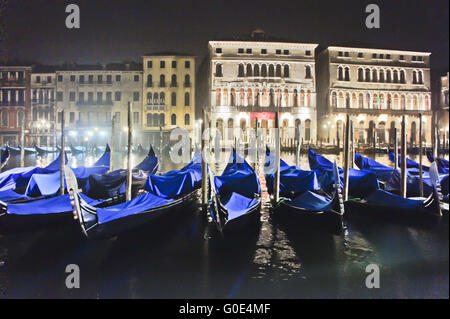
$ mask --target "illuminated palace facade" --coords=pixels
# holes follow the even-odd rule
[[[241,40],[223,41],[209,41],[209,55],[203,68],[206,83],[203,92],[208,92],[207,99],[202,103],[210,118],[211,125],[217,128],[224,137],[225,128],[241,128],[245,133],[246,129],[259,127],[269,129],[274,127],[275,112],[280,110],[280,124],[284,141],[295,138],[296,130],[300,123],[302,137],[313,144],[316,138],[316,92],[315,69],[315,51],[317,44],[283,42],[268,38],[262,30],[255,30],[250,37]],[[269,141],[272,136],[268,135]]]
[[[317,84],[320,88],[317,101],[318,138],[323,141],[333,143],[339,138],[342,140],[346,115],[349,114],[354,124],[355,140],[361,143],[371,143],[375,140],[382,144],[394,144],[394,128],[400,129],[402,115],[407,115],[407,141],[415,145],[419,139],[419,114],[423,113],[423,125],[424,139],[427,143],[431,143],[432,121],[430,77],[430,53],[392,50],[342,47],[329,47],[318,55]]]

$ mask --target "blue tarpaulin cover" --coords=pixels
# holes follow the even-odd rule
[[[332,209],[331,204],[332,206],[332,199],[324,195],[322,195],[309,191],[307,191],[288,201],[289,205],[300,208],[308,210],[317,211],[327,211]]]
[[[378,189],[379,187],[377,178],[374,172],[364,171],[350,168],[349,171],[349,195],[355,197],[362,197]],[[310,168],[315,171],[318,177],[319,183],[322,189],[327,192],[331,192],[333,189],[334,178],[333,180],[333,164],[329,160],[310,149],[308,152],[308,157]],[[343,185],[344,173],[343,169],[339,167],[339,170],[341,185]]]
[[[17,215],[30,215],[51,214],[55,214],[69,212],[73,211],[69,194],[65,194],[49,198],[27,202],[28,203],[8,204],[7,207],[7,213]],[[101,201],[92,199],[81,193],[80,192],[81,197],[90,205],[93,206],[97,205],[101,203]]]
[[[438,168],[438,172],[441,173],[445,174],[449,174],[449,161],[443,158],[438,157],[435,159],[433,155],[433,154],[428,153],[427,156],[429,161],[432,162],[436,161]]]
[[[307,191],[319,190],[320,188],[316,174],[314,171],[305,171],[296,166],[290,166],[282,160],[280,160],[280,194],[283,196],[293,195]],[[275,168],[274,161],[274,153],[267,153],[265,161],[265,173],[266,183],[269,194],[273,194],[274,178],[274,172]]]
[[[357,153],[355,153],[355,163],[361,171],[362,170],[368,170],[374,172],[379,180],[384,181],[389,180],[395,169],[377,162],[377,161],[374,160],[363,156]]]
[[[46,167],[43,168],[34,166],[28,167],[20,167],[16,168],[0,173],[0,191],[11,189],[25,189],[30,179],[33,174],[47,174],[52,173],[59,170],[60,164],[60,155],[55,160]],[[67,155],[65,155],[65,161],[67,164]]]
[[[420,168],[420,164],[408,158],[406,160],[407,168],[415,168],[419,169]],[[389,152],[389,154],[388,155],[391,162],[395,163],[395,155],[393,152]],[[402,156],[398,155],[398,167],[401,167],[401,157]],[[424,165],[422,165],[422,170],[425,171],[429,171],[429,167]]]
[[[401,196],[382,190],[378,190],[363,198],[369,203],[389,207],[400,209],[419,209],[423,208],[423,200],[419,200],[404,198]]]
[[[4,202],[7,202],[20,199],[29,199],[31,198],[23,194],[20,194],[16,192],[12,189],[6,189],[8,190],[0,191],[0,200]]]
[[[150,175],[147,180],[145,187],[146,190],[162,198],[175,198],[181,195],[187,194],[200,187],[202,178],[201,165],[201,154],[197,152],[191,162],[186,165],[183,169],[170,171],[161,176],[155,175]]]

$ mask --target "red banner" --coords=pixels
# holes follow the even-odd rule
[[[254,119],[269,120],[275,120],[275,112],[250,112],[250,119]]]

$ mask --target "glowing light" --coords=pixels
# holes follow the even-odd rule
[[[71,131],[70,130],[69,135],[73,137],[77,136],[78,132],[77,134],[77,131]]]

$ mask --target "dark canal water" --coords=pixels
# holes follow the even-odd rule
[[[391,223],[368,217],[345,220],[346,230],[338,235],[293,223],[279,223],[270,213],[266,193],[261,215],[261,225],[233,238],[221,238],[202,211],[195,207],[186,210],[186,216],[175,222],[161,221],[154,225],[146,225],[133,233],[107,240],[94,241],[85,239],[77,222],[55,228],[30,232],[0,234],[0,298],[7,298],[249,298],[449,298],[449,233],[448,216],[436,224],[429,226],[407,222]],[[80,268],[81,288],[68,290],[65,285],[67,264],[77,264]],[[369,289],[365,287],[366,267],[370,264],[377,264],[380,270],[380,289]],[[42,165],[51,160],[32,157],[27,158],[27,165]],[[71,160],[73,165],[90,164],[96,159],[79,157]],[[124,167],[123,155],[115,154],[115,168]],[[281,154],[289,164],[295,164],[293,154]],[[176,167],[165,159],[161,170],[165,171]],[[309,168],[306,156],[301,158],[301,167]],[[388,164],[387,156],[379,155],[377,160]],[[259,165],[260,181],[265,184],[261,167]],[[140,158],[135,158],[134,163],[140,162]]]

